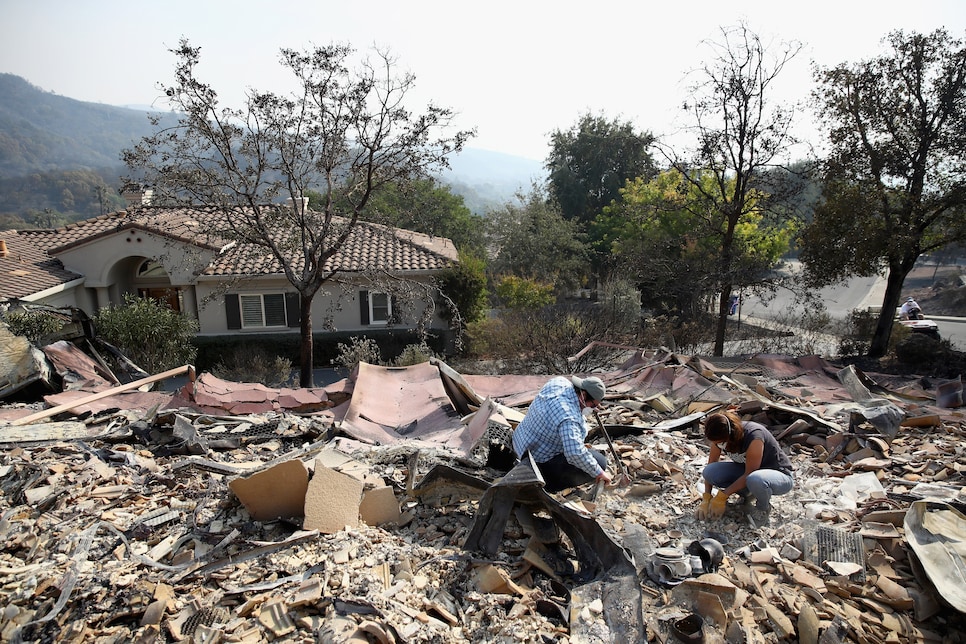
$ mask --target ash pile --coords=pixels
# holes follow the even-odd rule
[[[192,373],[184,386],[171,393],[108,383],[47,395],[42,404],[7,404],[0,412],[1,639],[13,642],[582,642],[956,642],[965,631],[964,415],[942,395],[957,383],[861,373],[815,357],[755,356],[719,359],[634,348],[603,378],[609,391],[599,414],[630,481],[597,494],[585,487],[546,493],[532,462],[513,460],[508,438],[548,376],[459,374],[440,360],[398,369],[362,364],[348,378],[318,390],[279,390]],[[795,465],[796,487],[775,500],[769,525],[755,526],[740,503],[730,504],[716,522],[695,519],[709,447],[699,430],[703,417],[725,407],[768,427]],[[588,439],[606,452],[603,434],[591,426]]]

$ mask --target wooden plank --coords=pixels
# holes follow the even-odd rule
[[[8,425],[19,426],[29,424],[85,404],[109,397],[118,393],[138,388],[142,386],[187,373],[190,380],[194,382],[194,367],[190,365],[185,365],[155,375],[103,391],[54,407],[14,420]]]
[[[88,427],[85,423],[77,421],[60,422],[37,424],[30,427],[23,427],[19,428],[12,425],[0,426],[0,444],[39,441],[90,439],[105,433],[105,427]]]

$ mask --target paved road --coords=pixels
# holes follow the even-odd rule
[[[824,288],[819,291],[828,313],[834,320],[845,320],[852,310],[881,305],[885,289],[885,279],[881,277],[854,278],[845,284]],[[802,315],[804,308],[789,292],[779,292],[773,301],[763,302],[752,296],[744,297],[741,308],[742,319],[747,316],[768,319],[794,319]],[[930,316],[926,311],[927,317],[937,322],[942,338],[948,339],[956,349],[966,351],[966,318],[961,318],[942,316]],[[798,270],[797,264],[793,263],[788,270],[793,271]]]
[[[961,351],[966,351],[966,318],[939,316],[929,316],[929,319],[936,321],[942,338],[948,339],[955,348]]]

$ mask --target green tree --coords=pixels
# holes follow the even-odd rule
[[[99,310],[93,320],[99,337],[114,345],[129,359],[148,373],[156,373],[194,362],[197,351],[192,342],[198,327],[197,320],[174,311],[155,300],[126,293],[123,305],[106,307]]]
[[[479,320],[484,314],[487,302],[486,279],[486,263],[483,258],[460,250],[459,263],[443,271],[439,279],[441,293],[452,303],[451,309],[444,309],[450,321],[458,328],[465,329],[466,325]]]
[[[366,59],[353,68],[354,50],[346,45],[331,45],[304,51],[281,50],[281,63],[293,74],[298,88],[291,96],[249,89],[244,108],[221,108],[216,91],[197,77],[201,51],[183,39],[174,53],[177,58],[174,84],[164,89],[174,112],[181,115],[174,127],[161,127],[124,154],[124,162],[152,186],[159,201],[212,209],[223,217],[223,226],[212,233],[274,258],[282,266],[286,279],[300,294],[300,386],[313,385],[313,339],[312,302],[323,285],[337,275],[326,261],[337,253],[363,219],[372,197],[386,187],[420,177],[447,165],[447,155],[460,151],[471,132],[449,133],[452,111],[430,104],[418,115],[407,110],[406,99],[416,80],[411,74],[397,75],[395,61],[385,52],[377,52],[376,60]],[[306,208],[303,199],[309,189],[325,196],[318,209]]]
[[[519,195],[516,203],[507,203],[502,210],[489,213],[487,218],[490,225],[489,243],[493,257],[490,263],[490,274],[500,276],[511,275],[554,285],[557,291],[579,287],[587,278],[590,257],[588,246],[582,239],[577,223],[564,218],[554,204],[548,201],[541,188],[534,186],[528,195]]]
[[[623,122],[618,119],[611,120],[587,113],[568,131],[557,131],[551,134],[551,149],[546,163],[550,196],[556,201],[564,218],[586,225],[606,206],[619,197],[619,192],[627,180],[639,177],[652,177],[657,171],[649,149],[655,138],[649,133],[638,133],[630,122]]]
[[[496,293],[501,303],[506,307],[512,309],[537,309],[550,305],[555,301],[553,285],[511,275],[507,275],[500,279],[496,287]]]
[[[733,289],[754,288],[767,278],[768,272],[788,249],[794,228],[786,224],[770,225],[759,206],[765,196],[752,192],[748,194],[744,216],[732,232],[732,271],[730,275],[721,275],[719,259],[728,230],[728,220],[720,209],[710,207],[705,195],[713,190],[717,177],[712,171],[702,172],[700,177],[685,177],[677,170],[668,170],[649,182],[639,178],[630,182],[622,192],[622,199],[607,207],[594,224],[602,230],[601,237],[609,241],[614,261],[639,287],[645,304],[655,312],[680,315],[687,319],[697,319],[707,310],[712,298],[728,285]]]
[[[966,240],[966,49],[962,40],[952,38],[942,29],[927,35],[894,31],[883,40],[889,51],[867,61],[816,70],[817,89],[812,95],[829,138],[830,152],[824,166],[824,201],[816,210],[813,222],[802,232],[800,256],[811,284],[829,284],[852,275],[873,275],[885,270],[887,283],[881,309],[868,353],[875,358],[886,354],[893,325],[893,312],[900,301],[903,284],[921,254]]]
[[[722,41],[709,43],[714,54],[700,71],[699,79],[692,89],[693,100],[683,106],[694,122],[690,128],[697,141],[689,156],[681,157],[665,146],[661,146],[669,163],[690,184],[697,199],[691,203],[695,213],[721,223],[721,236],[714,255],[717,265],[717,315],[713,354],[719,357],[723,353],[729,308],[729,299],[734,290],[751,280],[740,261],[744,254],[740,244],[742,224],[753,217],[766,216],[774,210],[767,197],[755,188],[764,171],[774,167],[795,142],[789,131],[793,113],[791,109],[771,100],[772,85],[784,67],[802,49],[798,43],[781,44],[776,57],[767,49],[758,36],[743,23],[735,27],[721,29]]]
[[[423,179],[409,182],[388,185],[371,199],[368,210],[378,220],[398,227],[452,240],[457,248],[482,256],[485,248],[484,239],[485,219],[472,213],[465,205],[462,197],[453,193],[448,187],[438,184],[434,179]]]

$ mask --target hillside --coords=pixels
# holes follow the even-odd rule
[[[8,221],[17,218],[30,221],[42,213],[59,213],[70,219],[93,216],[120,203],[116,193],[124,168],[120,160],[121,151],[152,131],[147,109],[120,107],[79,101],[47,92],[12,74],[0,74],[0,212]],[[467,149],[451,162],[452,169],[439,177],[457,194],[463,196],[467,206],[480,214],[513,198],[515,193],[528,190],[532,182],[542,174],[542,162],[483,150]]]
[[[0,170],[6,178],[20,177],[30,173],[120,167],[119,152],[149,131],[149,123],[145,111],[135,110],[79,101],[46,92],[11,74],[0,74]]]

